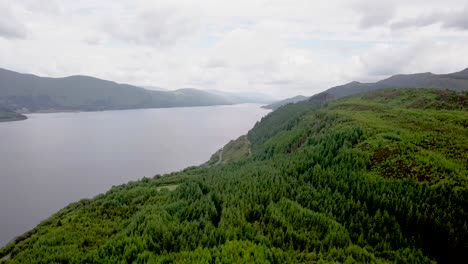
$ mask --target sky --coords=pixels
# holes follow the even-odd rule
[[[127,84],[162,87],[168,89],[187,88],[214,89],[233,92],[256,92],[269,94],[279,98],[301,94],[312,95],[331,87],[353,81],[371,82],[396,74],[424,72],[445,73],[460,71],[468,67],[468,0],[389,0],[385,1],[367,0],[237,0],[233,1],[215,0],[50,0],[46,1],[28,0],[0,0],[0,68],[43,76],[58,77],[73,75],[88,75]]]

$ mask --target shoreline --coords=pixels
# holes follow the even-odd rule
[[[105,109],[93,109],[89,110],[81,109],[74,110],[60,109],[53,109],[34,111],[27,111],[19,112],[19,113],[24,115],[31,114],[38,114],[59,113],[73,113],[94,112],[115,111],[135,110],[152,109],[158,109],[179,108],[183,108],[204,107],[223,106],[227,106],[234,105],[236,104],[224,104],[220,105],[208,105],[186,106],[180,106],[158,107],[153,107],[131,108],[127,108]]]
[[[164,109],[185,108],[190,108],[213,107],[226,107],[244,105],[256,105],[264,109],[265,104],[253,103],[241,103],[237,104],[227,104],[207,105],[185,106],[181,106],[159,107],[155,107],[133,108],[112,109],[92,110],[62,110],[54,109],[34,111],[33,112],[27,111],[19,112],[18,114],[26,115],[35,114],[39,114],[62,113],[85,113],[94,112],[117,111],[140,110],[160,109]]]
[[[0,123],[6,122],[10,122],[23,121],[28,119],[28,117],[24,115],[21,114],[21,116],[13,118],[4,119],[0,119]]]

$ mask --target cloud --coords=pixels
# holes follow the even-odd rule
[[[228,67],[227,62],[222,59],[216,58],[211,58],[205,65],[206,68],[224,68]]]
[[[454,28],[468,30],[468,6],[467,4],[462,10],[447,14],[442,18],[443,22],[443,25],[448,28]]]
[[[466,68],[468,34],[465,28],[466,16],[465,0],[421,0],[407,1],[403,0],[375,1],[333,0],[321,1],[299,0],[240,0],[236,1],[198,0],[112,0],[48,1],[39,3],[34,0],[0,0],[0,67],[35,74],[56,77],[78,74],[90,75],[119,82],[169,88],[192,87],[230,91],[258,91],[282,97],[300,94],[311,95],[333,86],[356,80],[361,81],[381,79],[393,74],[426,71],[442,73]],[[396,31],[398,22],[401,30]]]
[[[438,24],[445,28],[459,29],[464,30],[468,30],[468,5],[464,6],[466,7],[460,9],[442,12],[434,12],[410,18],[403,19],[394,23],[390,26],[394,29],[414,28],[430,26],[431,25]]]
[[[442,73],[455,72],[467,67],[466,62],[457,59],[457,57],[462,58],[468,56],[468,47],[461,42],[441,41],[434,41],[427,39],[422,39],[417,42],[406,45],[391,45],[385,44],[376,46],[375,48],[362,55],[353,58],[353,64],[349,67],[353,69],[353,77],[358,80],[363,81],[376,81],[397,74],[406,74],[424,72]]]
[[[354,9],[361,15],[360,22],[360,26],[363,28],[370,28],[387,24],[394,16],[396,12],[396,7],[393,1],[359,1],[354,4]]]
[[[30,12],[33,12],[37,14],[50,15],[54,15],[58,14],[62,12],[60,3],[56,0],[39,1],[35,0],[16,0],[15,3],[17,6],[21,6],[24,9]]]
[[[196,34],[200,30],[201,24],[200,18],[193,13],[186,9],[178,9],[176,6],[166,5],[159,5],[155,6],[151,5],[145,8],[137,8],[134,13],[127,13],[122,16],[108,19],[102,23],[102,30],[114,39],[128,43],[154,45],[160,47],[164,47],[176,44],[179,41],[184,40]]]
[[[16,39],[21,38],[25,38],[27,34],[27,30],[25,25],[18,20],[13,11],[10,5],[4,1],[0,1],[0,37],[7,38]]]

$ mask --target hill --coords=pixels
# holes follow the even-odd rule
[[[27,119],[27,117],[25,116],[9,110],[5,108],[0,107],[0,122],[14,121],[18,121]]]
[[[262,108],[275,110],[278,109],[278,108],[291,103],[295,103],[306,100],[310,97],[308,97],[300,95],[297,96],[279,101],[273,103],[262,107]]]
[[[0,69],[0,105],[16,111],[30,112],[53,111],[90,111],[105,110],[151,108],[221,105],[241,103],[219,95],[194,89],[183,89],[175,91],[163,91],[149,90],[126,84],[120,84],[87,76],[74,76],[62,78],[47,78]]]
[[[468,91],[468,68],[459,72],[448,74],[442,74],[438,75],[430,73],[405,74],[395,75],[375,83],[363,83],[355,81],[347,84],[333,87],[323,92],[325,94],[330,98],[336,99],[361,93],[393,88],[422,88],[447,89],[457,91]],[[295,96],[297,97],[290,98],[264,106],[263,108],[275,110],[284,105],[291,103],[296,103],[308,99],[308,97],[300,96]]]
[[[468,91],[468,68],[460,72],[449,74],[443,74],[439,75],[430,73],[422,73],[402,75],[402,74],[393,76],[375,83],[367,83],[353,82],[343,85],[334,87],[327,90],[326,92],[336,98],[339,98],[359,93],[390,88],[424,88],[447,89],[458,91]]]
[[[390,89],[361,94],[332,101],[330,95],[322,94],[305,101],[282,107],[266,116],[244,137],[230,143],[224,149],[229,160],[218,162],[215,155],[209,165],[188,168],[183,171],[114,187],[105,194],[71,204],[0,250],[0,259],[7,263],[436,263],[466,263],[468,259],[468,135],[468,93],[429,89]]]

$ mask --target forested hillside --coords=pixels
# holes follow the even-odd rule
[[[232,153],[244,153],[230,162],[212,162],[210,166],[193,167],[177,173],[149,178],[113,188],[105,194],[71,204],[0,250],[0,259],[7,263],[432,263],[468,263],[468,93],[423,89],[380,90],[329,102],[326,95],[283,107],[263,118],[238,145],[231,142]]]

